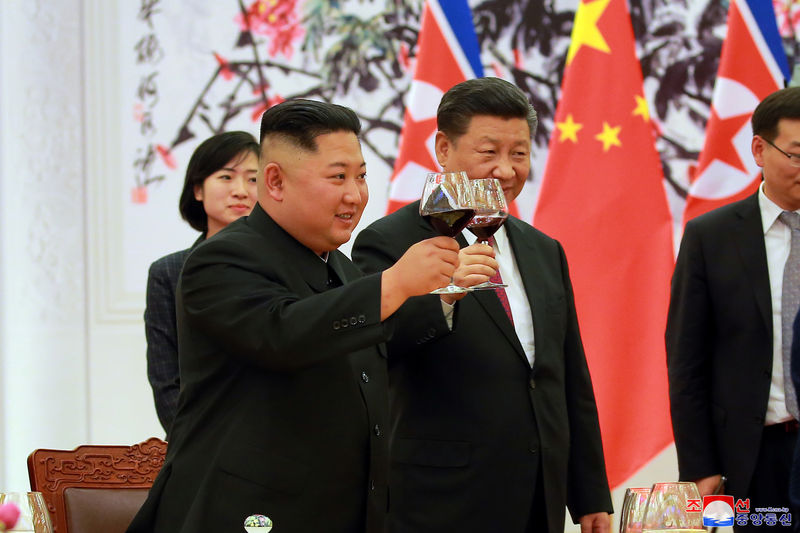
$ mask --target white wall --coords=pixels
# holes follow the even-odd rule
[[[110,320],[107,313],[98,312],[98,280],[106,276],[109,262],[100,264],[98,251],[109,247],[92,216],[96,198],[92,191],[98,181],[112,179],[107,175],[89,175],[86,169],[95,169],[107,154],[88,149],[87,124],[97,106],[95,101],[87,102],[85,46],[88,38],[84,17],[93,6],[79,0],[50,1],[0,1],[0,370],[0,490],[24,490],[28,485],[26,457],[36,447],[70,448],[88,442],[132,443],[160,433],[146,380],[140,303],[134,310]]]
[[[118,168],[111,118],[117,81],[106,60],[114,55],[114,28],[100,23],[102,11],[114,7],[101,0],[62,0],[58,2],[5,0],[0,3],[0,403],[0,490],[26,490],[28,483],[25,458],[35,447],[71,448],[84,443],[136,443],[160,432],[145,371],[145,347],[142,319],[144,295],[127,293],[114,282],[122,258],[114,236],[120,219],[108,199],[118,193],[115,177],[107,169]],[[676,478],[675,450],[671,447],[624,486],[639,485]],[[615,508],[621,501],[622,491],[614,491]]]

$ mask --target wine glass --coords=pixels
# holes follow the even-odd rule
[[[667,482],[665,483],[656,483],[652,486],[648,500],[642,524],[642,533],[651,533],[669,531],[673,533],[704,532],[702,521],[702,508],[701,499],[696,485],[691,482]]]
[[[470,180],[470,183],[475,201],[475,213],[467,228],[477,237],[477,241],[487,245],[489,240],[494,234],[506,221],[508,213],[505,195],[499,180],[492,178]],[[470,287],[474,290],[493,289],[508,286],[504,284],[487,281]]]
[[[625,494],[620,515],[620,524],[619,533],[641,533],[643,520],[648,498],[650,493],[650,488],[627,488]]]
[[[465,172],[435,172],[427,175],[420,203],[420,215],[427,220],[436,231],[443,235],[453,238],[463,230],[474,216],[474,199],[472,190]],[[450,285],[430,292],[434,294],[453,294],[469,292],[469,289],[455,285],[451,277]]]
[[[7,531],[14,532],[45,533],[53,533],[53,529],[49,512],[41,492],[10,492],[8,493],[0,493],[0,504],[9,503],[15,503],[20,510],[20,516],[15,526]]]

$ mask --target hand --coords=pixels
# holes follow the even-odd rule
[[[404,301],[410,297],[426,294],[433,290],[447,285],[459,262],[459,245],[453,238],[439,236],[419,242],[410,247],[394,265],[383,272],[382,277],[381,300],[381,320],[385,319],[397,310]]]
[[[498,264],[494,257],[494,251],[492,247],[486,244],[477,243],[461,249],[458,256],[459,260],[458,265],[453,275],[453,283],[461,287],[470,287],[489,280],[496,272],[498,268]],[[442,300],[452,305],[456,301],[464,297],[465,293],[459,294],[450,294],[442,296]]]
[[[609,533],[610,529],[610,517],[608,513],[604,512],[594,513],[585,515],[579,518],[579,522],[581,530],[581,533]]]
[[[694,481],[697,486],[699,494],[701,498],[705,496],[714,494],[719,486],[721,479],[721,475],[717,474],[696,480]]]

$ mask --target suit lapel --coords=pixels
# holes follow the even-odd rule
[[[473,297],[486,312],[519,354],[525,361],[527,366],[528,361],[513,325],[509,319],[495,291],[491,290],[480,290],[468,294],[467,297]],[[515,258],[520,269],[520,256],[515,252]],[[511,231],[509,227],[508,233],[510,240]]]
[[[292,267],[302,278],[315,293],[323,292],[328,289],[328,273],[326,263],[311,250],[295,239],[273,220],[257,203],[250,215],[246,219],[246,223],[254,229],[271,243],[276,244],[282,252],[284,262]]]
[[[762,220],[758,200],[758,192],[740,205],[740,208],[736,211],[734,225],[730,234],[734,241],[747,276],[745,279],[750,279],[756,301],[767,329],[771,331],[772,323],[771,316],[772,312],[771,299],[771,293]]]

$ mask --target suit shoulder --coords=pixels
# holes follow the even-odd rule
[[[416,223],[419,219],[419,201],[407,205],[387,215],[376,220],[367,226],[365,230],[375,231],[380,233],[395,232],[402,232],[409,224]]]
[[[753,195],[744,199],[717,208],[696,217],[688,221],[685,226],[685,230],[702,230],[714,228],[727,224],[733,219],[747,216],[748,214],[761,216],[760,214],[757,196]]]
[[[509,216],[506,224],[514,231],[520,232],[527,239],[545,245],[561,247],[560,241],[548,235],[542,231],[527,223],[515,217]]]
[[[177,251],[166,255],[158,259],[152,263],[149,268],[149,272],[150,276],[159,276],[168,275],[173,272],[179,272],[183,265],[191,250],[191,247],[183,250]]]

